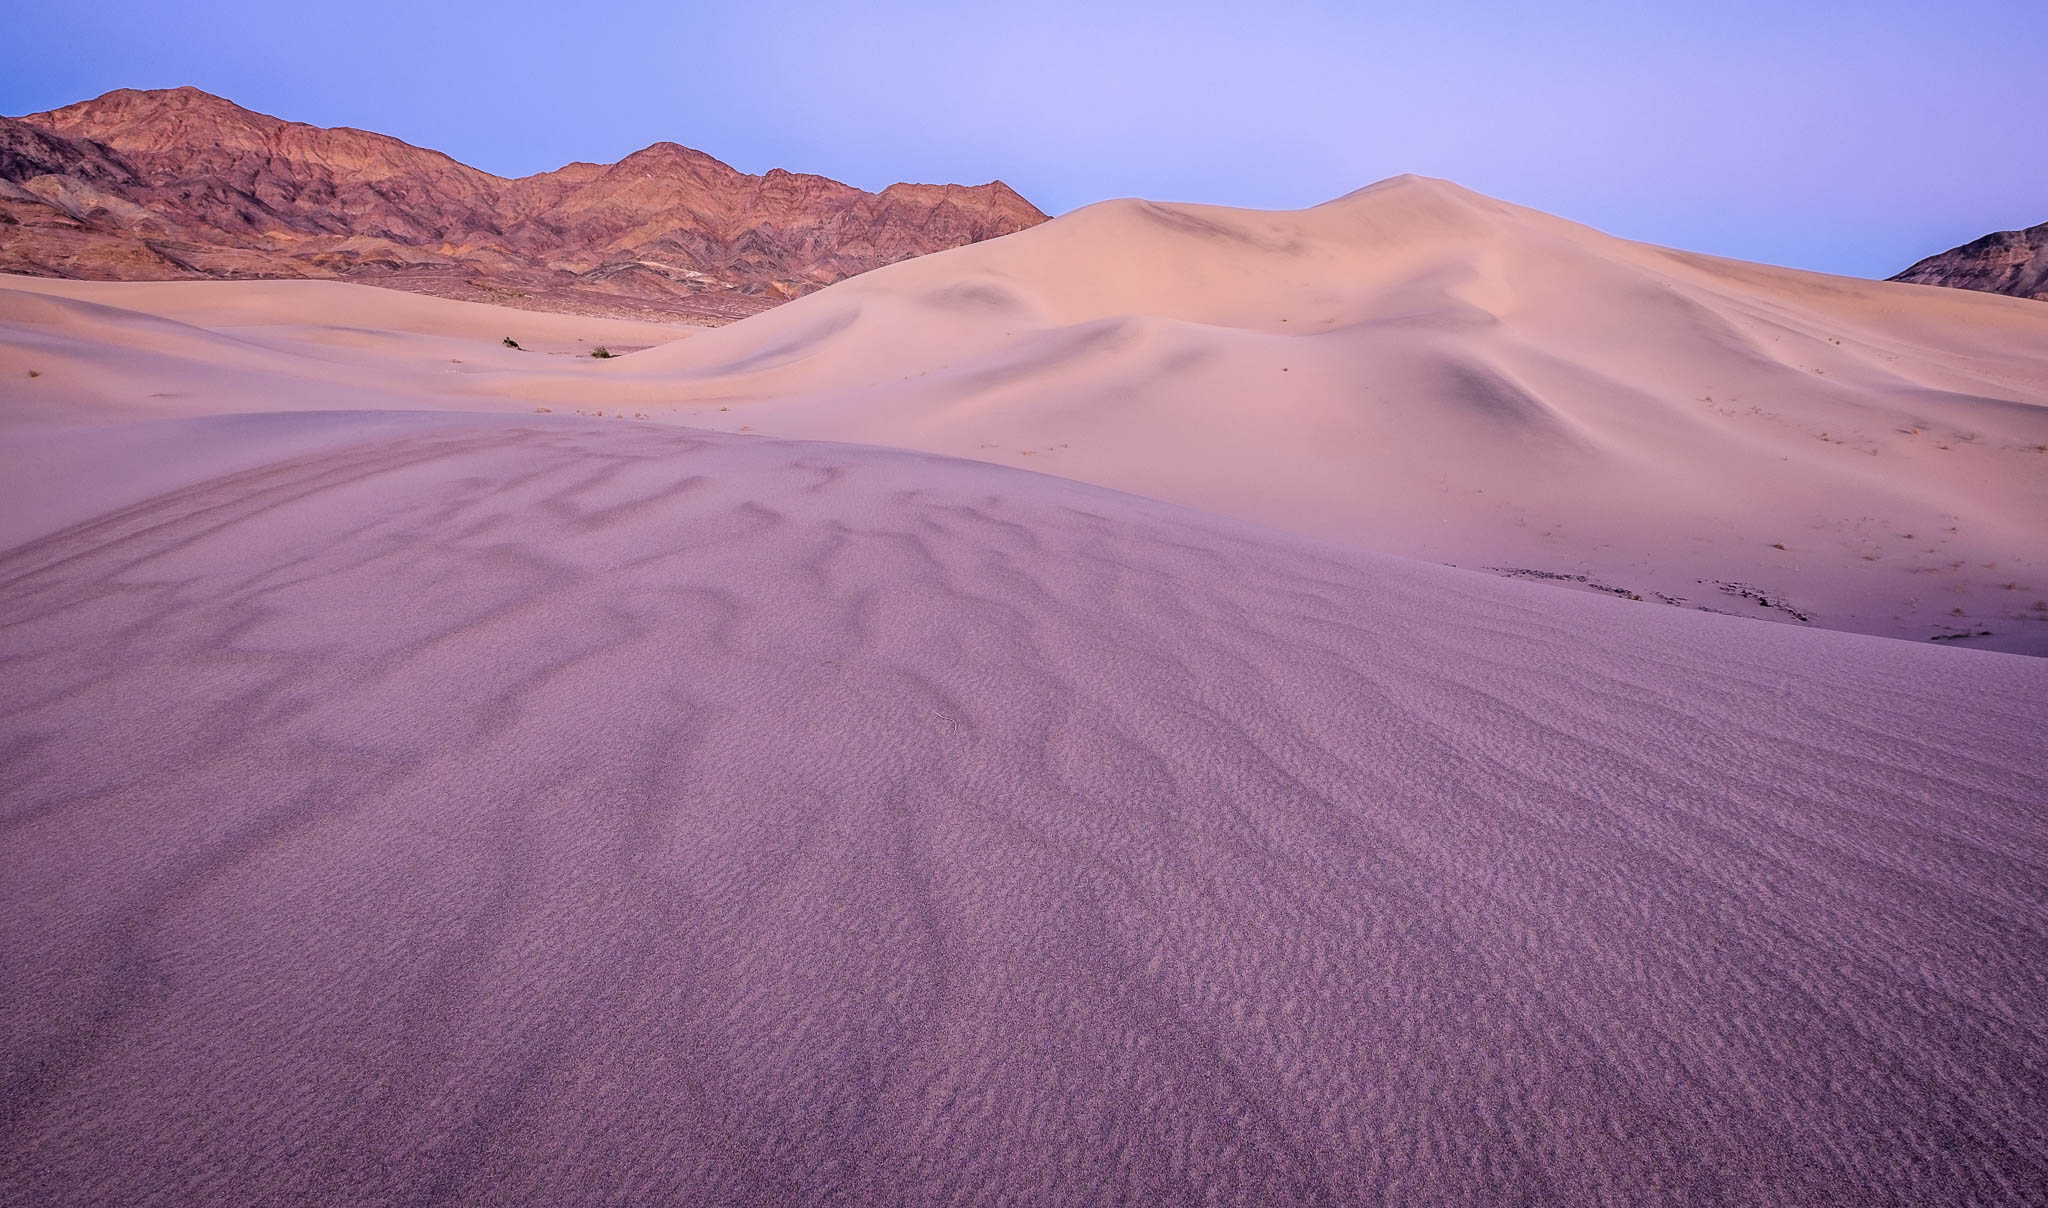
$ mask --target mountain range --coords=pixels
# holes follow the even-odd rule
[[[1030,228],[1048,217],[1001,180],[979,185],[897,183],[873,193],[828,178],[775,168],[757,177],[673,141],[656,143],[611,164],[576,163],[519,179],[500,177],[392,137],[350,128],[325,128],[269,117],[193,87],[117,90],[89,101],[0,121],[0,272],[85,279],[330,278],[517,307],[716,324],[740,318],[872,268]],[[2048,300],[2048,223],[2023,230],[1996,232],[1914,264],[1890,280]]]
[[[0,271],[87,279],[336,278],[513,306],[716,322],[737,318],[883,264],[1022,230],[1047,217],[1001,180],[974,186],[897,183],[874,194],[828,178],[775,169],[756,177],[675,142],[659,142],[612,164],[579,163],[517,179],[499,177],[392,137],[349,128],[322,128],[259,114],[196,88],[117,90],[90,101],[0,122]]]

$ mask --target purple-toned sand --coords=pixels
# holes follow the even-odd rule
[[[2048,1200],[2048,662],[1643,606],[1319,545],[1072,483],[914,454],[574,420],[390,434],[185,487],[0,554],[0,1200],[9,1204],[664,1203],[1968,1204]]]

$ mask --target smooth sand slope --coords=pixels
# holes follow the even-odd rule
[[[0,750],[5,750],[0,940],[5,1202],[2019,1203],[2047,1186],[2048,662],[1660,609],[1315,544],[1057,479],[927,456],[580,419],[442,420],[178,489],[0,557]]]
[[[59,297],[81,297],[104,305],[247,335],[260,333],[298,336],[313,344],[324,338],[345,346],[366,343],[368,335],[413,335],[495,343],[510,334],[529,350],[586,354],[599,343],[623,352],[674,340],[703,329],[692,325],[530,311],[330,281],[311,280],[119,282],[87,282],[0,274],[0,288]]]
[[[532,416],[537,406],[515,388],[572,398],[604,392],[606,365],[587,354],[599,346],[622,351],[678,340],[698,328],[534,313],[334,282],[292,281],[126,283],[79,282],[0,275],[0,549],[199,479],[362,436],[362,410],[419,413],[386,416],[383,423],[411,429],[476,410]]]

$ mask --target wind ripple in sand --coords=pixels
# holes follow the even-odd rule
[[[880,450],[573,424],[412,434],[211,480],[0,557],[4,1116],[6,1201],[925,1202],[2019,1202],[2048,1187],[2048,900],[2048,663],[1685,614],[1317,547],[1070,483]]]

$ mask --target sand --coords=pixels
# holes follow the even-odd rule
[[[701,328],[528,312],[335,282],[293,281],[120,283],[0,276],[0,548],[20,543],[175,487],[392,427],[428,426],[473,412],[532,416],[538,406],[504,383],[571,397],[603,388],[607,363],[588,356],[597,347],[623,352],[689,338]]]
[[[346,407],[374,381],[401,406],[605,411],[700,427],[911,448],[1046,471],[1350,546],[1797,625],[2048,654],[2048,539],[2048,309],[2024,300],[1747,265],[1632,243],[1430,179],[1402,177],[1303,212],[1271,213],[1133,201],[1100,203],[1019,234],[878,269],[746,321],[595,365],[466,349],[452,340],[362,334],[366,306],[337,300],[382,292],[329,283],[237,283],[263,299],[243,309],[304,313],[306,300],[280,288],[317,286],[356,346],[315,345],[298,329],[233,327],[226,303],[195,304],[191,285],[36,284],[69,298],[130,308],[152,290],[151,313],[300,355],[276,372],[313,377],[294,406]],[[466,330],[489,339],[534,317],[477,306]],[[568,319],[581,341],[552,337],[551,350],[588,352],[593,320]],[[170,367],[141,370],[130,398],[165,389]],[[218,409],[276,410],[278,391]],[[637,348],[661,333],[634,329],[611,343]],[[90,387],[72,409],[108,406]],[[0,349],[0,382],[15,369]]]
[[[537,333],[561,347],[522,355],[495,345],[489,315],[434,311],[385,330],[354,286],[312,306],[255,282],[109,301],[77,283],[0,292],[0,971],[0,1203],[2027,1203],[2048,1180],[2048,660],[1639,602],[1375,551],[1369,526],[1329,535],[1260,514],[1310,489],[1253,447],[1205,511],[1041,464],[683,426],[813,417],[887,393],[852,371],[882,340],[796,339],[840,290],[893,291],[886,269],[741,324],[603,363],[573,354],[589,320]],[[2029,316],[1998,304],[1955,322],[1935,290],[1841,285],[1832,310],[1884,331],[1938,408],[2030,390]],[[2039,556],[2021,449],[1978,447],[1974,482],[1929,453],[1806,486],[1824,507],[1859,506],[1881,489],[2013,535],[1999,557]],[[1503,475],[1543,454],[1422,392],[1415,431],[1467,433],[1454,448]],[[991,358],[1089,330],[1086,309],[1131,303],[1091,277]],[[1136,324],[1299,354],[1317,342],[1194,310]],[[988,300],[956,294],[900,350],[910,368],[931,341],[965,349]],[[1674,258],[1751,305],[1779,271]],[[686,393],[752,375],[787,378],[728,413]],[[904,385],[900,424],[952,441],[927,385]],[[1111,396],[1073,360],[1076,409]],[[1744,473],[1789,451],[1750,432]],[[1676,486],[1632,522],[1676,521]],[[1472,329],[1505,348],[1519,312]],[[1742,442],[1697,437],[1708,470]],[[1241,285],[1246,315],[1288,296]],[[1004,388],[1037,390],[1044,357]]]
[[[1466,566],[1578,577],[1640,595],[1807,624],[1923,640],[1991,629],[1986,647],[2048,653],[2048,533],[2048,309],[2017,299],[1831,277],[1718,260],[1628,242],[1440,182],[1410,176],[1311,209],[1279,214],[1119,200],[1088,208],[1019,235],[878,270],[754,320],[632,358],[627,366],[731,411],[682,411],[695,424],[910,447],[1036,468],[1342,543]]]

